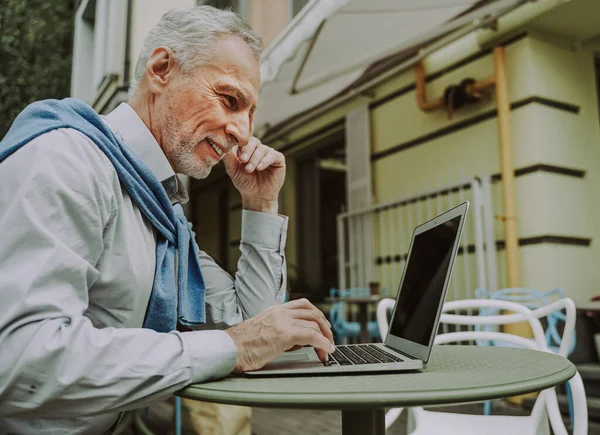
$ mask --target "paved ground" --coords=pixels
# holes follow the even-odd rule
[[[253,408],[252,426],[254,435],[341,435],[341,413],[337,411],[318,411],[275,409]],[[502,401],[495,401],[494,412],[500,414],[518,415],[526,413],[522,409],[506,404]],[[387,430],[386,435],[406,435],[406,417],[404,412],[399,419]],[[474,404],[460,407],[460,412],[481,414],[482,410],[482,404]],[[590,423],[588,435],[600,435],[600,423]],[[450,411],[459,409],[456,407],[436,408]]]
[[[319,411],[257,408],[252,408],[252,435],[341,435],[341,413],[337,411]],[[160,408],[154,407],[151,413],[152,417],[150,423],[151,430],[144,430],[140,427],[135,428],[130,425],[125,425],[118,431],[118,435],[174,435],[172,414],[172,410],[167,407]],[[494,413],[498,414],[519,415],[525,415],[529,412],[500,400],[494,402]],[[406,416],[404,412],[400,417],[387,431],[385,435],[407,435],[406,424]],[[481,414],[483,408],[481,404],[473,404],[459,407],[453,406],[436,409],[441,410],[468,413]],[[600,435],[600,423],[590,421],[588,435]],[[205,435],[220,435],[222,430],[209,430]],[[194,430],[184,430],[184,435],[200,435]]]
[[[303,410],[271,409],[253,408],[253,416],[252,421],[253,435],[285,435],[289,434],[316,435],[339,435],[342,433],[341,428],[341,413],[338,411],[311,411]],[[386,435],[406,435],[406,424],[405,417],[403,415],[386,433]]]

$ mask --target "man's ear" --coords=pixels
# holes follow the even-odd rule
[[[166,47],[158,47],[150,54],[146,67],[146,72],[149,90],[155,94],[161,94],[172,79],[175,66],[173,51]]]

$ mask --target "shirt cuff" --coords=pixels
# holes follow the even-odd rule
[[[224,331],[214,330],[209,331],[193,331],[181,333],[182,339],[190,356],[192,367],[193,383],[199,383],[209,381],[224,377],[230,374],[234,369],[237,357],[237,350],[234,342],[230,335]]]
[[[284,216],[265,213],[247,210],[242,210],[242,219],[241,242],[249,244],[258,245],[283,252],[285,247],[287,234],[288,221],[288,217]]]

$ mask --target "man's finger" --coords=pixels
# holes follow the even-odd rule
[[[322,334],[313,322],[301,320],[296,320],[295,325],[301,327],[294,327],[291,336],[293,344],[297,344],[310,345],[327,353],[331,353],[335,350],[335,346]]]
[[[292,310],[292,318],[299,319],[307,321],[311,321],[318,325],[321,333],[329,339],[331,343],[334,343],[333,335],[331,329],[331,327],[329,323],[322,312],[315,308],[316,309],[300,309]]]
[[[285,160],[284,155],[270,148],[269,151],[261,161],[256,166],[257,170],[261,171],[269,167],[285,167]]]
[[[329,358],[329,354],[319,349],[315,349],[315,353],[316,352],[319,359],[321,361],[324,363],[328,362]]]
[[[259,164],[269,152],[269,148],[263,145],[259,145],[255,150],[245,167],[246,172],[252,172]]]
[[[308,309],[315,310],[322,314],[324,318],[325,317],[322,312],[309,301],[305,298],[301,298],[284,303],[282,306],[288,309]],[[331,327],[330,322],[325,318],[327,324]]]
[[[256,138],[253,136],[245,146],[238,147],[238,157],[241,163],[247,163],[255,151],[262,143]]]
[[[288,302],[282,305],[288,309],[296,310],[297,309],[304,309],[313,310],[321,316],[327,323],[331,328],[331,325],[321,310],[320,310],[309,301],[305,298],[300,299]]]
[[[283,306],[290,309],[305,308],[311,308],[315,306],[307,299],[305,298],[299,298],[301,299],[296,299],[287,302],[282,305]]]

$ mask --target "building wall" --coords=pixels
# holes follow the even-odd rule
[[[268,45],[281,33],[288,23],[290,14],[289,7],[289,1],[275,0],[248,0],[248,4],[247,19],[252,28],[256,30],[261,35],[265,47]]]
[[[600,187],[600,171],[597,167],[600,157],[600,138],[593,56],[589,53],[571,51],[533,36],[516,39],[506,47],[510,95],[514,163],[517,170],[516,186],[522,286],[544,290],[561,286],[572,298],[584,300],[595,294],[600,271],[595,265],[599,262],[600,208],[596,203],[594,194]],[[373,192],[377,203],[432,188],[436,184],[475,175],[499,175],[500,167],[494,92],[492,98],[457,112],[451,122],[444,111],[424,113],[416,107],[413,72],[409,71],[391,79],[377,88],[370,105],[371,112]],[[445,87],[467,77],[484,78],[493,74],[492,55],[483,53],[479,57],[429,82],[427,88],[432,97],[439,96]],[[276,144],[291,149],[302,146],[302,140],[313,132],[340,121],[359,101],[355,100],[300,128],[287,141]],[[502,191],[499,179],[493,187],[495,214],[502,215]],[[504,250],[498,254],[500,278],[505,277]],[[498,221],[495,226],[497,240],[503,240],[503,224]]]
[[[168,11],[175,8],[194,5],[196,4],[196,0],[171,0],[167,2],[160,0],[133,0],[132,11],[130,44],[131,48],[130,55],[131,59],[130,72],[130,78],[134,77],[135,64],[140,53],[145,39],[150,31],[154,28],[162,16]]]

